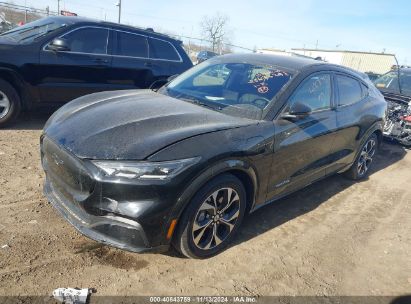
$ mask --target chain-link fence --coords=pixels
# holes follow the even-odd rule
[[[29,7],[25,6],[17,5],[6,2],[0,2],[0,22],[4,25],[8,24],[15,25],[26,23],[51,15],[57,15],[57,12],[52,11],[51,12],[47,6],[43,9]]]
[[[58,15],[58,13],[54,11],[50,11],[48,7],[43,8],[45,9],[18,5],[2,1],[0,1],[0,33],[9,30],[15,26],[31,22],[44,17],[52,15]],[[169,35],[183,41],[183,45],[190,58],[195,62],[198,52],[203,50],[212,51],[211,46],[211,42],[206,39],[178,35],[174,35],[169,33]],[[221,43],[215,52],[219,54],[224,54],[234,52],[252,52],[253,50],[244,47],[226,43]]]

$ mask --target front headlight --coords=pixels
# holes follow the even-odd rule
[[[200,160],[199,156],[194,158],[160,162],[149,162],[127,161],[91,161],[94,165],[103,171],[106,176],[110,177],[114,177],[132,179],[155,180],[163,180],[172,178],[196,163]]]

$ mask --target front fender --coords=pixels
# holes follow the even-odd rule
[[[26,109],[31,107],[32,106],[33,94],[26,89],[27,88],[27,84],[19,73],[13,68],[6,66],[0,66],[0,78],[1,78],[9,82],[16,90],[23,104],[21,105]]]
[[[176,202],[167,220],[169,224],[164,226],[167,230],[173,219],[178,219],[197,191],[212,179],[221,174],[228,172],[233,174],[240,178],[246,184],[247,188],[252,188],[252,194],[248,191],[248,202],[250,202],[248,207],[252,208],[255,204],[263,202],[266,198],[267,182],[270,173],[272,158],[272,136],[268,136],[272,130],[272,122],[263,123],[208,133],[188,138],[164,148],[148,158],[149,161],[163,161],[169,159],[182,159],[200,156],[202,160],[199,166],[199,171],[195,172],[192,177],[188,179],[177,198]]]
[[[241,172],[247,175],[251,182],[254,190],[253,193],[253,198],[250,207],[253,206],[257,196],[259,187],[259,182],[254,166],[246,159],[224,159],[210,166],[195,177],[189,185],[185,189],[179,197],[170,214],[167,225],[164,226],[165,230],[165,234],[173,219],[179,219],[182,214],[196,193],[205,185],[214,178],[224,173],[230,173]]]

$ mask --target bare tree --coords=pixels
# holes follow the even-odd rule
[[[204,38],[210,41],[212,51],[221,53],[223,49],[223,44],[227,38],[228,27],[227,29],[229,19],[228,16],[217,13],[216,15],[211,17],[209,16],[204,16],[202,21],[200,25]]]

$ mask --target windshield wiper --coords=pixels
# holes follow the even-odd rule
[[[34,29],[41,27],[42,26],[34,26],[24,29],[18,29],[4,33],[3,35],[16,34],[21,34]]]
[[[45,32],[41,33],[36,33],[23,38],[19,40],[19,42],[29,39],[33,37],[35,38],[32,40],[35,40],[48,34],[60,28],[62,27],[60,27],[58,28],[51,29]]]
[[[42,36],[47,33],[49,32],[47,32],[43,34],[37,33],[30,35],[19,40],[19,42],[21,42],[25,40],[29,39],[33,37],[35,37],[34,39],[38,38],[38,37]]]
[[[52,29],[45,32],[35,37],[33,40],[35,40],[48,34],[58,29],[56,28],[57,29]],[[27,37],[21,40],[22,41],[24,40],[27,39]]]
[[[175,98],[190,102],[195,104],[201,106],[212,109],[213,110],[220,110],[223,108],[216,106],[216,107],[202,102],[197,98],[190,96],[184,96],[178,95],[180,96],[173,97]]]

